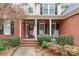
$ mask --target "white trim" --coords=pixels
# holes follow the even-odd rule
[[[19,26],[20,30],[19,35],[21,38],[21,20],[19,20],[20,28]]]
[[[52,19],[49,19],[49,25],[50,23],[49,28],[50,30],[49,33],[51,37],[51,25]]]
[[[35,19],[35,29],[36,27],[35,36],[35,40],[37,40],[37,19]]]
[[[40,24],[43,24],[44,26],[44,35],[45,33],[45,23],[39,23],[39,28],[40,28]],[[39,30],[40,30],[41,29],[39,29]]]

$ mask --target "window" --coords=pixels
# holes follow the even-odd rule
[[[43,10],[42,8],[43,14],[48,14],[48,6],[49,5],[45,4],[42,6]]]
[[[6,21],[4,24],[1,20],[0,22],[0,34],[3,35],[4,34],[5,35],[9,35],[14,34],[14,27],[13,22]]]
[[[54,15],[55,13],[55,4],[41,4],[41,10],[40,14],[47,15],[52,15],[50,14]]]
[[[55,5],[51,4],[49,6],[49,14],[53,14],[54,16],[55,12]]]
[[[32,7],[28,7],[28,13],[33,13],[33,8]]]
[[[11,33],[11,22],[10,21],[6,21],[4,24],[4,34],[6,35],[10,35]]]

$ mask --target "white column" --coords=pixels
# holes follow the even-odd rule
[[[51,37],[51,24],[52,20],[51,22],[52,19],[49,19],[49,28],[50,30],[49,33]]]
[[[35,33],[35,38],[37,41],[37,19],[35,19],[35,30],[36,28]]]
[[[19,18],[19,26],[20,24],[19,28],[20,32],[19,33],[20,39],[21,37],[21,20]]]
[[[35,3],[35,13],[36,15],[40,15],[40,3]]]
[[[61,3],[58,3],[57,6],[57,15],[61,15]]]

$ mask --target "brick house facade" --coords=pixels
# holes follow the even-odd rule
[[[57,5],[57,15],[40,15],[39,11],[40,12],[39,8],[40,10],[39,6],[40,8],[40,4],[39,3],[34,5],[36,6],[33,8],[36,8],[34,12],[35,12],[35,15],[26,15],[28,16],[21,18],[23,19],[18,18],[14,18],[13,23],[14,21],[14,25],[13,28],[14,26],[13,31],[14,31],[13,35],[16,36],[20,36],[21,37],[21,41],[24,40],[37,40],[37,35],[40,34],[48,34],[53,37],[52,38],[52,39],[56,36],[65,34],[70,35],[72,35],[73,36],[75,40],[74,39],[74,44],[77,46],[79,46],[79,8],[77,8],[73,10],[65,15],[61,15],[61,4],[57,4],[56,7]],[[8,36],[7,34],[3,34],[5,35],[0,35],[1,37]],[[52,9],[53,10],[51,7],[48,11],[48,13],[50,13],[49,10]],[[32,12],[34,11],[30,10],[30,12]],[[52,12],[51,12],[52,14],[54,13]],[[32,8],[28,8],[30,9]],[[11,35],[10,33],[9,35]]]

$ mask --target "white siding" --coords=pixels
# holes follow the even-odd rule
[[[27,3],[29,4],[25,4],[24,7],[25,12],[29,15],[35,15],[35,4],[33,3]],[[33,13],[28,13],[28,8],[31,7],[33,8]]]

